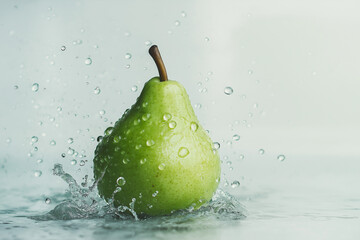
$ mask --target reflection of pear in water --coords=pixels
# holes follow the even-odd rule
[[[156,46],[152,46],[149,51],[158,66],[160,77],[153,78],[147,82],[135,104],[125,112],[121,119],[116,122],[114,128],[108,128],[105,132],[105,136],[96,148],[94,162],[94,169],[95,179],[99,180],[98,185],[99,194],[107,200],[114,199],[114,205],[132,206],[136,213],[150,215],[168,214],[176,210],[192,207],[197,208],[206,202],[210,200],[218,185],[220,174],[220,164],[218,152],[213,149],[211,140],[205,131],[200,125],[192,107],[184,87],[175,81],[167,80],[167,75],[158,50]]]

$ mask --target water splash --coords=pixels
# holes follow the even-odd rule
[[[98,181],[94,182],[90,187],[86,188],[82,188],[70,174],[66,173],[63,169],[61,164],[54,164],[53,174],[62,178],[69,186],[68,193],[70,193],[70,197],[58,205],[52,210],[44,215],[30,217],[36,220],[66,220],[88,218],[95,218],[104,216],[107,212],[107,203],[103,200],[97,195],[97,190],[95,191]]]
[[[196,219],[206,217],[227,220],[238,220],[246,217],[246,208],[234,197],[220,189],[218,189],[211,200],[200,208],[196,210],[192,207],[182,210],[177,211],[172,214],[167,216],[151,217],[145,217],[139,218],[134,210],[136,199],[134,198],[132,202],[127,206],[122,206],[116,207],[113,205],[115,194],[122,191],[120,186],[113,192],[113,199],[107,202],[98,195],[97,185],[105,173],[105,169],[102,176],[89,187],[83,187],[88,185],[84,184],[79,185],[75,179],[69,174],[64,171],[61,164],[54,164],[53,174],[62,178],[69,186],[68,191],[69,195],[68,198],[59,204],[51,211],[45,214],[37,216],[32,216],[29,218],[40,221],[62,220],[83,219],[106,218],[125,220],[136,220],[146,221],[149,219],[156,221],[162,219],[167,222],[174,222],[175,225],[181,219],[187,219],[192,218]]]

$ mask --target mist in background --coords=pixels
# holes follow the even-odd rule
[[[309,184],[319,181],[324,185],[327,179],[317,177],[320,173],[343,177],[350,173],[356,174],[360,168],[359,157],[360,112],[359,108],[360,70],[358,66],[360,58],[359,5],[358,1],[259,1],[70,1],[1,1],[0,6],[0,70],[1,74],[0,129],[0,179],[4,187],[37,186],[34,190],[46,194],[49,188],[63,188],[62,181],[51,175],[54,163],[61,163],[67,171],[80,180],[87,174],[92,176],[92,159],[98,136],[118,119],[136,100],[145,82],[157,74],[157,69],[147,52],[151,44],[158,44],[170,79],[179,81],[185,86],[200,122],[210,133],[213,140],[221,144],[220,152],[225,166],[223,171],[230,182],[236,179],[251,179],[260,183],[285,182],[296,173],[310,175]],[[352,183],[350,179],[337,184]],[[251,186],[244,180],[241,186]],[[325,164],[327,159],[332,159],[330,164]]]

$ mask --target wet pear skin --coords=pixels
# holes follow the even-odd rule
[[[98,183],[97,187],[100,195],[107,201],[113,200],[115,206],[128,206],[132,203],[134,211],[138,214],[153,216],[169,214],[177,210],[189,208],[198,208],[211,199],[218,186],[220,178],[220,161],[218,152],[214,150],[211,139],[199,123],[184,87],[176,81],[168,81],[162,82],[156,76],[147,82],[136,102],[115,124],[113,128],[109,128],[105,131],[105,135],[96,148],[94,160],[94,176]]]

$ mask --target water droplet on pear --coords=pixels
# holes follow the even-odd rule
[[[155,143],[155,141],[153,140],[147,140],[146,143],[147,147],[148,145],[149,147],[154,145]]]
[[[144,115],[143,113],[142,120],[145,121],[146,121],[150,118],[151,114],[149,113],[145,113]]]
[[[162,171],[163,170],[165,169],[165,165],[166,164],[162,163],[158,166],[158,169]]]
[[[124,186],[126,182],[125,178],[123,177],[119,177],[116,182],[118,184],[116,185],[123,186]]]
[[[194,132],[196,132],[198,128],[199,127],[197,123],[193,122],[190,124],[190,129]]]
[[[165,113],[163,116],[163,120],[165,121],[169,121],[172,117],[172,115],[168,113]]]
[[[180,147],[178,152],[178,156],[182,158],[187,157],[185,156],[189,155],[189,151],[188,148],[184,147]]]
[[[104,135],[107,136],[111,134],[113,130],[113,127],[109,127],[104,131]]]
[[[168,128],[174,129],[177,125],[178,124],[174,121],[170,121],[168,125],[170,127]]]

